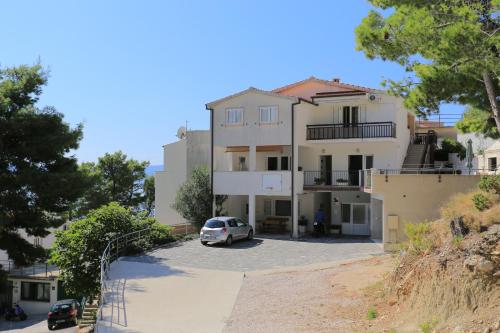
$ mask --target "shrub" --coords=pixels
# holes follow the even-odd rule
[[[491,207],[491,202],[487,196],[482,193],[477,193],[472,196],[472,201],[477,210],[482,211],[483,211]]]
[[[455,247],[459,248],[463,239],[463,237],[461,236],[454,236],[452,242]]]
[[[428,222],[422,222],[418,223],[405,223],[405,233],[408,239],[408,252],[415,254],[421,254],[426,252],[430,250],[434,245],[434,241],[431,237],[430,226],[432,225]]]
[[[479,184],[479,189],[480,189],[487,192],[491,192],[496,194],[500,194],[500,175],[488,175],[490,176],[485,176],[481,177]]]
[[[367,313],[367,317],[369,320],[373,320],[373,319],[377,318],[378,314],[375,308],[371,307],[372,308],[369,308]]]
[[[444,138],[441,144],[441,149],[447,153],[456,153],[461,160],[463,160],[466,156],[466,149],[461,143],[454,139],[450,138]]]
[[[486,226],[490,226],[494,224],[499,224],[500,222],[500,204],[498,204],[493,206],[489,209],[481,213],[481,225]]]

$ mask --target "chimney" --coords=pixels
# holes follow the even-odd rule
[[[340,78],[333,78],[332,81],[336,83],[340,83]]]

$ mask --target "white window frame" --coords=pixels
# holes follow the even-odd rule
[[[225,113],[225,124],[228,125],[241,125],[243,124],[244,112],[244,108],[242,107],[233,107],[229,108],[226,108]]]
[[[279,119],[279,107],[276,105],[269,105],[265,106],[260,106],[259,109],[259,122],[262,124],[273,124],[278,123]]]

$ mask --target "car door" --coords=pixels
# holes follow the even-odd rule
[[[249,230],[249,226],[245,222],[240,219],[236,219],[236,221],[238,228],[239,238],[243,238],[247,237]]]
[[[231,219],[227,221],[228,226],[229,230],[229,234],[232,235],[233,239],[238,239],[239,237],[238,231],[238,227],[235,219]]]

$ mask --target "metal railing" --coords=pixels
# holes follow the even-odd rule
[[[475,176],[500,175],[500,168],[494,169],[482,169],[454,168],[406,168],[402,169],[375,169],[363,170],[364,188],[367,189],[372,189],[372,175],[420,175],[424,174],[443,175],[452,175]]]
[[[345,171],[304,171],[304,186],[358,186],[361,184],[360,175],[360,171],[356,170],[352,171],[343,170]]]
[[[379,138],[396,137],[396,124],[392,122],[367,122],[365,123],[343,124],[331,124],[311,125],[307,125],[307,140],[330,140],[334,139],[371,138]]]
[[[58,267],[54,265],[46,263],[35,263],[31,265],[23,266],[15,265],[12,260],[0,260],[0,265],[2,266],[2,270],[6,271],[10,276],[29,276],[35,278],[46,278],[56,276],[58,275],[59,271]]]
[[[106,301],[105,299],[105,295],[108,290],[107,280],[109,279],[109,270],[112,262],[119,258],[123,251],[133,244],[147,236],[151,229],[149,227],[140,230],[116,237],[109,241],[101,257],[100,272],[100,302],[98,311],[100,320],[103,320],[103,307]]]

